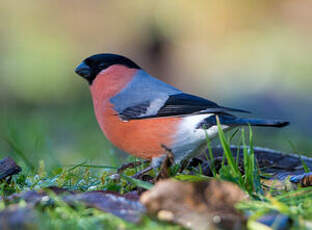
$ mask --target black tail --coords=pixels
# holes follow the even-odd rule
[[[273,120],[256,119],[244,118],[236,118],[236,117],[229,114],[220,114],[218,115],[220,122],[221,125],[234,126],[246,126],[250,125],[252,126],[273,127],[279,127],[277,128],[283,127],[289,125],[289,121]],[[202,121],[198,126],[198,128],[202,128],[207,129],[212,126],[217,125],[216,116],[211,116]]]
[[[220,119],[220,123],[223,124],[231,126],[242,125],[260,126],[267,127],[267,126],[272,127],[279,127],[277,128],[283,127],[289,125],[289,122],[287,121],[275,120],[254,119],[242,118],[237,118],[233,120],[226,120]]]

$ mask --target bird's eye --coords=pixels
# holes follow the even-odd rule
[[[104,69],[108,66],[104,63],[102,63],[97,66],[101,69]]]

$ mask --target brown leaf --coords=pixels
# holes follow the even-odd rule
[[[34,212],[31,208],[21,208],[17,205],[13,205],[0,212],[0,229],[3,230],[14,230],[27,229],[31,230],[36,229],[36,216]]]
[[[110,213],[123,219],[127,221],[136,223],[140,221],[143,213],[145,213],[145,209],[143,205],[138,201],[138,196],[132,193],[125,196],[109,192],[103,191],[91,191],[88,192],[71,195],[64,197],[64,201],[72,204],[77,201],[84,203],[86,206],[96,208],[102,211]]]
[[[0,180],[13,175],[18,174],[21,170],[20,166],[17,165],[12,158],[8,157],[6,157],[0,161]]]
[[[150,190],[142,194],[140,200],[145,206],[149,214],[157,216],[160,219],[175,222],[189,228],[198,230],[211,229],[241,229],[245,227],[245,217],[235,209],[234,204],[247,198],[246,194],[233,183],[215,180],[213,179],[208,182],[197,182],[193,183],[176,181],[176,180],[169,179],[160,181]]]
[[[47,191],[51,191],[55,193],[57,195],[66,194],[64,193],[69,193],[73,194],[74,192],[61,188],[53,186],[43,189],[39,190],[40,191],[32,190],[13,194],[7,197],[1,198],[4,199],[7,203],[18,202],[21,200],[22,200],[26,201],[28,205],[33,206],[37,205],[38,204],[42,201],[42,198],[44,200],[48,198],[48,194]]]
[[[298,175],[294,176],[293,175],[290,179],[291,182],[296,184],[300,184],[303,188],[304,187],[312,186],[312,172],[308,172],[310,173],[305,173]]]
[[[76,202],[81,202],[88,207],[96,208],[102,211],[108,212],[121,218],[127,221],[133,222],[135,223],[139,222],[142,216],[145,212],[145,208],[139,201],[139,196],[136,191],[121,195],[116,193],[104,191],[93,191],[81,193],[77,193],[68,191],[68,190],[56,187],[52,187],[37,191],[33,190],[17,194],[14,194],[4,199],[7,203],[17,202],[22,199],[27,202],[28,207],[33,207],[39,204],[39,203],[48,201],[51,198],[48,196],[47,189],[53,192],[57,195],[62,195],[64,201],[71,205],[75,205]]]
[[[271,174],[273,179],[277,179],[281,181],[285,180],[288,176],[300,175],[304,173],[304,169],[302,163],[303,160],[311,171],[312,169],[312,158],[296,154],[286,153],[271,149],[258,147],[254,147],[254,151],[257,162],[262,173]],[[204,152],[193,160],[192,159],[191,165],[195,165],[202,164],[204,175],[211,175],[211,164],[214,164],[216,169],[220,169],[220,160],[223,156],[223,150],[221,146],[212,148],[213,155],[216,162],[207,161],[207,156],[208,152]],[[235,159],[239,149],[239,165],[243,165],[243,146],[231,146],[231,151]]]
[[[45,195],[46,197],[47,195],[45,192],[41,191],[29,190],[31,191],[28,191],[20,193],[16,193],[9,196],[5,198],[6,201],[13,202],[17,202],[20,200],[24,200],[29,204],[33,205],[37,205]]]

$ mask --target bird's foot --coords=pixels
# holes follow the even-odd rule
[[[174,163],[174,155],[171,149],[164,145],[161,146],[163,147],[166,152],[166,156],[164,160],[163,160],[161,164],[160,169],[156,177],[155,176],[155,181],[160,181],[158,180],[169,178],[170,176],[170,168]]]

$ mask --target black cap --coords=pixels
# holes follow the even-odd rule
[[[142,69],[138,66],[138,65],[129,59],[123,56],[119,55],[106,53],[107,54],[99,54],[93,55],[89,57],[84,60],[76,67],[75,72],[80,76],[86,79],[89,83],[91,85],[93,81],[96,77],[98,73],[107,68],[113,65],[117,64],[126,66],[130,68]]]

